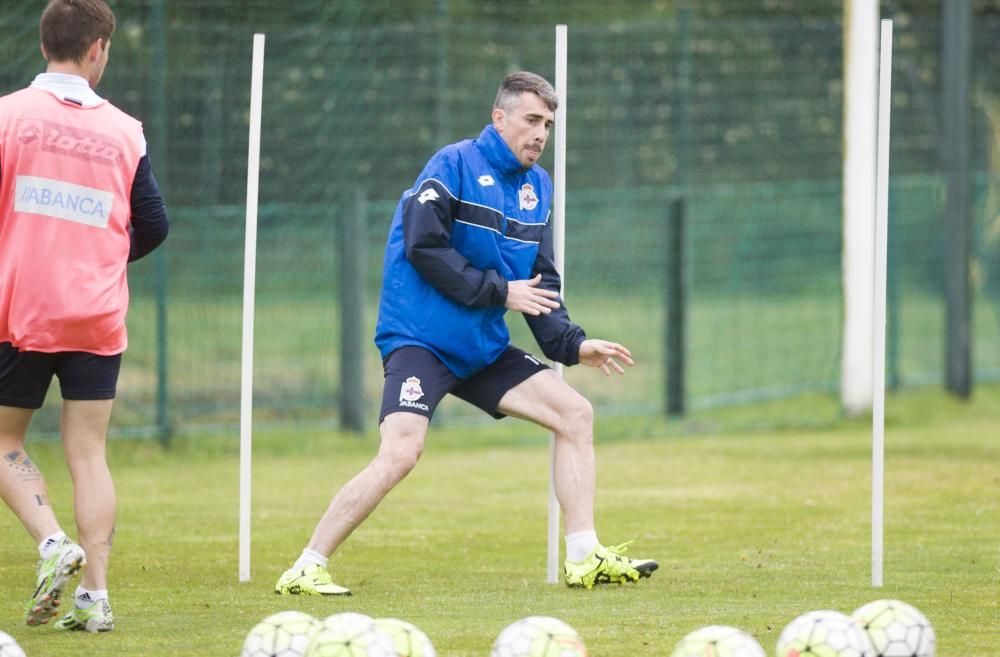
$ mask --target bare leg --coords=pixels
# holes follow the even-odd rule
[[[554,477],[556,497],[564,514],[565,533],[570,534],[594,529],[594,503],[596,487],[596,467],[593,443],[593,409],[589,402],[550,369],[538,373],[508,391],[500,401],[499,410],[508,415],[529,420],[552,431],[555,437],[554,458]]]
[[[324,555],[330,555],[369,515],[396,484],[404,478],[416,464],[422,452],[429,421],[426,417],[411,413],[400,412],[387,415],[380,426],[381,442],[377,455],[368,465],[337,492],[317,525],[307,547]]]
[[[507,414],[530,420],[553,431],[555,438],[554,457],[554,480],[556,496],[565,516],[564,527],[566,535],[594,530],[594,507],[596,472],[593,442],[593,409],[589,402],[552,371],[541,371],[508,391],[500,401],[499,410]],[[579,570],[566,570],[566,585],[590,588],[598,583],[636,581],[643,577],[649,577],[659,566],[652,559],[629,559],[622,551],[612,548],[603,548],[599,559],[589,561]]]
[[[34,411],[30,409],[0,406],[0,496],[19,518],[37,544],[60,529],[49,500],[45,481],[41,473],[25,452],[24,443],[27,428]]]
[[[74,510],[80,543],[87,556],[88,563],[80,582],[84,588],[95,590],[106,589],[108,566],[113,538],[116,509],[116,496],[113,482],[106,458],[106,437],[114,400],[75,401],[66,399],[63,405],[61,422],[64,450],[74,486]]]

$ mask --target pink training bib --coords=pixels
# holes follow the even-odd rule
[[[84,351],[105,355],[120,353],[128,346],[125,320],[129,297],[125,270],[129,251],[130,191],[145,144],[140,123],[106,102],[85,108],[40,89],[29,88],[0,98],[0,342],[8,341],[21,350],[49,352]]]

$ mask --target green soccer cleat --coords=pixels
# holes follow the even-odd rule
[[[332,582],[332,578],[327,570],[318,565],[312,564],[300,570],[290,569],[281,576],[275,587],[275,593],[282,595],[312,595],[335,596],[352,596],[351,591]]]
[[[86,562],[83,548],[65,538],[63,542],[52,556],[39,562],[36,589],[28,605],[26,615],[26,624],[30,626],[45,624],[56,615],[62,593],[69,582],[82,568]]]
[[[114,627],[114,620],[109,601],[105,599],[100,599],[86,609],[77,607],[54,624],[55,629],[65,631],[85,631],[93,633],[113,631]]]
[[[658,562],[648,559],[630,559],[624,556],[631,541],[620,545],[609,547],[599,546],[586,558],[580,562],[565,561],[564,566],[565,583],[570,587],[584,587],[590,590],[596,584],[635,582],[644,577],[649,577],[658,567]]]

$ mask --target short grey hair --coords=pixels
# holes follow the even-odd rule
[[[528,92],[536,94],[546,105],[550,111],[555,112],[558,106],[558,98],[552,85],[544,78],[534,73],[521,71],[506,76],[499,87],[493,107],[509,112],[514,110],[518,104],[521,94]]]

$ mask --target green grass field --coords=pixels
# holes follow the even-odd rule
[[[114,441],[111,452],[121,503],[110,590],[118,624],[112,635],[67,635],[22,625],[23,605],[34,583],[35,546],[9,510],[0,511],[0,628],[16,637],[30,657],[76,657],[80,655],[236,657],[248,628],[271,612],[293,607],[320,617],[346,610],[407,619],[426,630],[442,657],[486,656],[499,630],[522,616],[541,614],[560,617],[580,631],[594,657],[656,657],[666,655],[684,634],[706,624],[730,624],[749,630],[770,653],[783,626],[798,614],[823,607],[848,611],[879,597],[898,597],[922,609],[937,629],[939,657],[994,657],[1000,628],[1000,387],[980,386],[973,402],[964,405],[930,389],[890,397],[887,418],[884,587],[870,585],[870,422],[838,418],[833,400],[820,397],[715,412],[681,421],[603,419],[598,426],[598,532],[607,543],[635,539],[632,552],[660,560],[660,571],[636,585],[582,591],[545,583],[547,472],[547,436],[529,425],[513,421],[442,428],[433,432],[422,462],[330,561],[335,579],[356,591],[347,599],[288,599],[272,594],[273,582],[298,554],[334,489],[367,462],[376,438],[289,431],[255,436],[252,582],[237,582],[238,442],[235,434],[180,437],[168,454],[151,442]],[[71,534],[70,493],[58,444],[33,442],[28,450],[47,475],[53,500]],[[806,426],[781,420],[785,417],[828,418]]]

